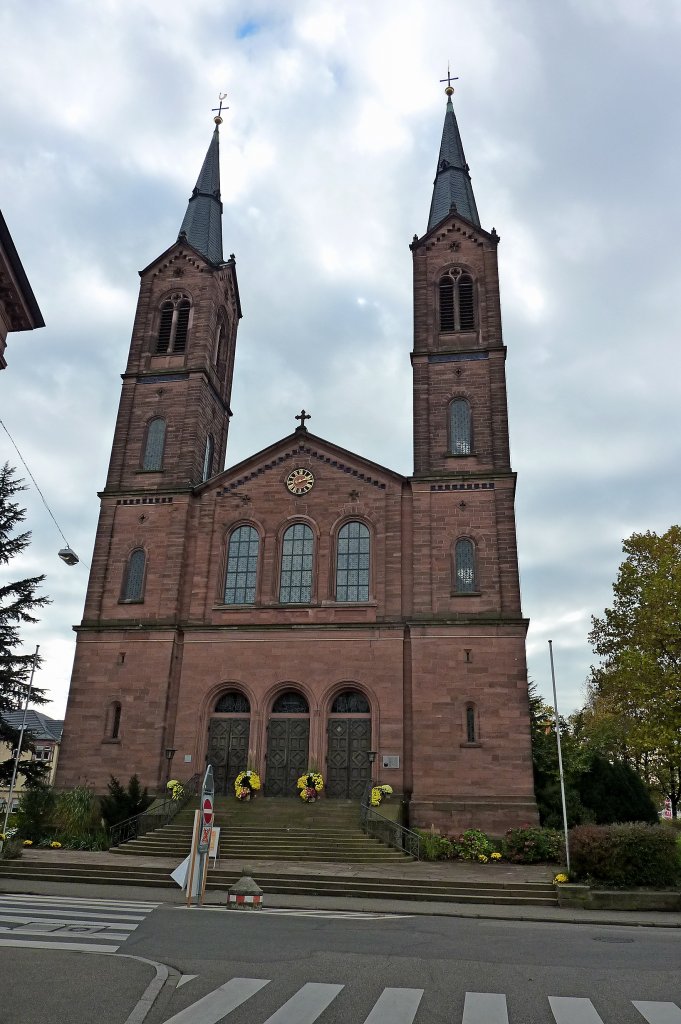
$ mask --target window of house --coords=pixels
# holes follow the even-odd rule
[[[244,714],[250,714],[250,703],[247,697],[243,694],[237,691],[229,691],[221,696],[217,701],[214,710],[217,713]]]
[[[341,693],[336,696],[333,702],[331,710],[331,714],[366,714],[370,713],[370,706],[365,696],[361,692],[348,690]]]
[[[107,735],[109,739],[120,739],[121,714],[122,708],[120,701],[115,701],[110,704],[107,720]]]
[[[155,350],[156,354],[165,354],[182,353],[186,351],[191,304],[187,296],[176,294],[164,302],[160,308],[159,327]]]
[[[470,275],[464,272],[459,268],[453,268],[443,275],[439,283],[439,315],[441,332],[473,331],[475,327],[474,283]]]
[[[287,529],[283,536],[282,545],[280,588],[280,603],[310,603],[312,595],[312,578],[314,541],[312,529],[307,524],[297,523]]]
[[[455,589],[457,593],[471,593],[476,592],[477,586],[475,556],[475,548],[473,542],[465,537],[456,541],[455,550]]]
[[[231,533],[228,546],[224,598],[224,603],[232,605],[251,604],[255,602],[259,547],[259,534],[253,526],[244,525],[237,528]]]
[[[367,601],[369,597],[370,547],[370,532],[366,525],[360,522],[348,522],[339,531],[337,541],[336,600],[340,602],[350,602]]]
[[[209,434],[206,439],[202,477],[202,481],[205,482],[212,474],[212,468],[214,444],[213,436]]]
[[[146,559],[145,552],[141,549],[137,549],[130,554],[126,568],[122,593],[122,600],[131,602],[142,601],[143,597]]]
[[[472,421],[470,405],[466,399],[455,399],[449,405],[449,427],[450,453],[454,455],[470,455],[472,451]]]
[[[307,699],[297,691],[286,691],[278,696],[275,700],[272,709],[272,714],[309,714],[309,707]]]
[[[477,743],[476,725],[475,714],[475,709],[473,705],[468,705],[466,708],[466,741],[469,743]]]
[[[148,422],[142,464],[143,471],[159,471],[162,469],[166,429],[166,422],[163,418],[157,417]]]

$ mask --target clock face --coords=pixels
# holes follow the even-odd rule
[[[299,467],[291,471],[286,479],[286,487],[292,494],[297,495],[305,494],[311,490],[314,484],[315,480],[314,476],[311,471]]]

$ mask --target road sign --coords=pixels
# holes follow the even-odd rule
[[[213,823],[214,813],[213,801],[212,796],[205,795],[202,802],[203,822],[203,827],[212,826]]]
[[[668,796],[664,802],[664,810],[663,815],[666,820],[672,820],[672,809],[671,800]]]

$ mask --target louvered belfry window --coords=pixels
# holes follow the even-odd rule
[[[472,449],[471,410],[468,401],[464,399],[456,399],[451,402],[449,411],[450,421],[450,453],[454,455],[471,455]]]
[[[311,602],[312,588],[313,550],[314,542],[312,529],[305,524],[297,523],[287,529],[283,537],[282,548],[280,588],[280,603],[307,603]]]
[[[189,321],[191,306],[189,299],[184,295],[177,293],[163,303],[160,309],[159,326],[155,352],[159,354],[180,354],[185,352],[187,345]]]
[[[145,552],[141,549],[137,549],[130,554],[127,564],[122,595],[122,601],[143,601],[144,582],[146,558]]]
[[[439,319],[441,332],[466,332],[475,330],[476,323],[474,285],[473,281],[469,274],[465,273],[459,268],[452,268],[439,281]]]
[[[224,603],[231,605],[251,604],[255,603],[259,547],[259,534],[254,527],[244,525],[235,529],[230,536],[228,548],[224,598]]]
[[[475,548],[473,542],[467,538],[462,538],[456,541],[455,552],[455,589],[457,593],[474,593],[477,589],[475,554]]]
[[[142,466],[143,470],[152,471],[159,471],[162,469],[166,427],[166,421],[162,418],[158,417],[151,420],[148,424]]]
[[[370,547],[370,531],[362,522],[348,522],[339,530],[337,544],[336,595],[337,602],[352,602],[369,601]]]

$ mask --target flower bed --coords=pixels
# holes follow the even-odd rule
[[[319,795],[324,788],[324,781],[321,773],[309,771],[297,779],[297,787],[299,791],[299,795],[302,800],[309,803],[316,801]]]

